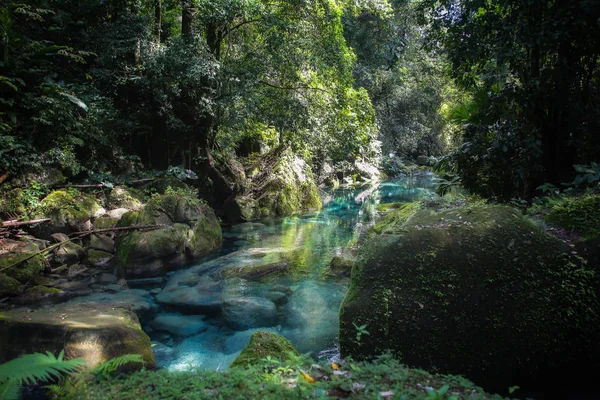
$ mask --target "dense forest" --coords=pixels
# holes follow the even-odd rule
[[[0,363],[0,398],[388,398],[457,399],[502,398],[594,398],[593,378],[600,371],[600,111],[600,0],[29,0],[24,3],[0,0]]]

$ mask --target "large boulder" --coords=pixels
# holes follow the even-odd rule
[[[123,208],[134,211],[141,210],[143,207],[144,198],[142,193],[136,189],[130,188],[123,186],[115,186],[112,190],[108,196],[107,201],[110,206],[114,209]]]
[[[275,304],[267,298],[255,296],[226,296],[223,302],[222,308],[224,321],[233,329],[238,330],[245,330],[260,327],[275,326],[279,321],[279,315]]]
[[[39,246],[32,242],[22,241],[18,241],[7,239],[0,239],[0,297],[16,295],[22,291],[24,285],[32,282],[42,275],[46,267],[46,260],[40,252]]]
[[[515,384],[537,374],[541,377],[552,368],[583,365],[595,356],[598,309],[593,282],[594,274],[580,265],[577,259],[568,254],[560,241],[542,231],[512,208],[497,206],[473,206],[437,212],[411,207],[394,211],[375,229],[376,233],[362,247],[357,263],[352,271],[351,285],[340,310],[340,343],[342,355],[360,359],[369,358],[390,350],[411,366],[433,369],[446,373],[461,374],[484,383],[492,380],[497,384]]]
[[[115,357],[127,354],[140,354],[145,362],[145,366],[151,368],[155,363],[149,337],[142,330],[136,315],[130,311],[106,305],[92,304],[72,304],[66,303],[46,309],[19,309],[3,312],[0,317],[0,364],[23,354],[49,351],[57,355],[64,348],[66,359],[83,357],[90,368]]]
[[[40,227],[33,230],[36,235],[43,238],[47,238],[53,233],[69,233],[79,231],[89,230],[91,226],[90,220],[95,217],[97,212],[101,210],[101,206],[93,196],[81,193],[74,189],[61,189],[52,192],[41,201],[40,204],[38,217],[44,217],[53,219],[49,223],[40,225]]]
[[[136,231],[125,234],[118,239],[116,245],[116,257],[119,275],[129,277],[148,277],[161,275],[173,269],[183,266],[187,263],[207,254],[220,247],[222,240],[222,235],[219,222],[212,209],[194,198],[179,194],[174,193],[152,197],[141,212],[131,212],[124,215],[119,222],[117,226],[164,225],[164,228],[142,232]]]
[[[265,330],[261,330],[253,333],[250,339],[250,343],[244,348],[239,356],[232,362],[231,367],[245,367],[249,365],[261,364],[262,360],[269,356],[283,362],[288,360],[293,356],[298,356],[298,352],[290,343],[287,339],[274,333]]]

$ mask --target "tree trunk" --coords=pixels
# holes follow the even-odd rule
[[[155,10],[154,31],[155,41],[158,45],[161,41],[161,35],[162,13],[162,7],[161,0],[155,0]]]
[[[194,21],[196,10],[194,6],[193,0],[182,0],[182,35],[188,37],[193,35],[195,30],[194,27]]]

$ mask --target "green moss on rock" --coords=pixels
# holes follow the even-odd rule
[[[111,209],[116,208],[126,208],[130,210],[138,210],[143,208],[144,197],[142,193],[134,188],[130,188],[123,186],[115,186],[112,190],[108,196],[108,203],[111,207]]]
[[[10,277],[22,283],[27,283],[33,280],[45,270],[46,266],[46,260],[39,252],[38,248],[35,244],[31,243],[8,240],[0,240],[0,271]]]
[[[4,274],[0,274],[0,297],[11,296],[15,296],[19,294],[22,290],[23,286],[20,282],[13,278]]]
[[[41,201],[37,216],[52,218],[49,226],[50,230],[58,232],[67,227],[73,230],[79,229],[79,225],[93,217],[98,210],[100,210],[101,206],[94,197],[81,193],[74,189],[60,189],[52,192]]]
[[[598,302],[595,296],[594,273],[580,266],[577,259],[566,253],[561,242],[541,230],[513,209],[499,206],[475,206],[437,212],[426,210],[408,213],[406,209],[394,211],[374,236],[362,246],[357,263],[352,271],[351,285],[340,310],[340,342],[342,355],[357,358],[368,358],[389,350],[402,357],[403,362],[422,368],[436,368],[441,372],[461,374],[484,383],[494,376],[495,383],[509,381],[516,368],[531,374],[542,373],[548,363],[571,367],[597,351]],[[356,327],[365,325],[370,335],[359,335]],[[576,351],[569,345],[575,341],[582,344]]]
[[[232,363],[231,367],[245,367],[249,365],[255,365],[262,362],[261,360],[269,356],[280,361],[284,362],[290,358],[290,354],[297,356],[298,352],[291,344],[288,340],[281,336],[267,331],[262,330],[253,333],[250,339],[250,343],[244,348],[239,356]]]
[[[392,203],[388,209],[388,211],[394,210],[372,228],[372,232],[376,234],[381,234],[385,233],[389,234],[396,233],[401,230],[403,225],[421,208],[421,203],[417,201],[418,202],[404,203]]]
[[[573,230],[589,239],[600,236],[600,195],[587,195],[585,196],[572,198],[566,197],[552,207],[552,209],[546,217],[546,222],[563,228]]]

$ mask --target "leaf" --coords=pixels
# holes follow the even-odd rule
[[[32,384],[38,381],[46,382],[50,380],[54,377],[58,378],[65,373],[70,373],[75,371],[84,364],[83,360],[79,358],[70,360],[64,360],[64,351],[61,351],[58,357],[49,352],[45,354],[38,353],[25,355],[16,359],[0,365],[0,382],[14,379],[19,384],[27,383]]]
[[[75,96],[62,92],[61,93],[62,95],[66,97],[73,103],[77,105],[81,108],[85,110],[86,112],[89,110],[88,106]]]
[[[0,385],[0,399],[5,400],[18,400],[20,396],[20,386],[17,381],[13,379],[10,379]]]

